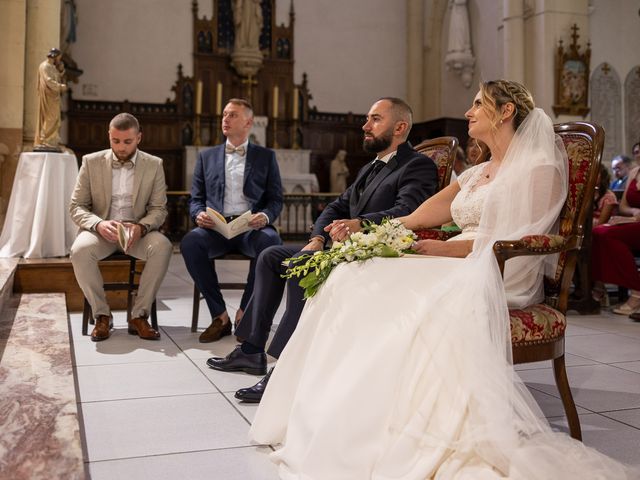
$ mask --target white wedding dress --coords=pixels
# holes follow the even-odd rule
[[[255,443],[275,445],[274,459],[282,479],[346,480],[375,479],[477,479],[627,478],[622,466],[562,434],[552,432],[534,402],[511,367],[508,325],[493,326],[495,317],[505,324],[507,297],[492,256],[480,254],[463,259],[419,256],[380,258],[337,266],[314,298],[308,300],[298,326],[278,361],[249,433]],[[484,164],[464,172],[458,179],[461,189],[451,206],[452,216],[463,232],[456,240],[482,236],[482,212],[489,208],[486,195],[497,190],[483,177]],[[523,290],[535,298],[540,281],[536,274],[520,278],[515,270],[509,278],[521,283],[509,301],[517,303]],[[554,203],[551,214],[557,216],[562,201]],[[499,215],[490,222],[501,222]]]

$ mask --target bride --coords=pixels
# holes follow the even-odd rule
[[[308,301],[297,328],[274,370],[250,431],[252,441],[277,447],[273,457],[282,479],[352,480],[365,479],[473,479],[626,478],[625,468],[564,434],[553,432],[512,366],[508,306],[521,306],[541,300],[545,262],[527,257],[508,261],[503,282],[491,248],[496,240],[517,239],[526,234],[552,232],[567,194],[567,157],[561,142],[556,140],[550,118],[534,105],[530,92],[516,82],[500,80],[483,83],[468,113],[469,135],[488,144],[491,160],[465,171],[458,180],[422,204],[414,213],[400,220],[410,229],[438,226],[453,219],[463,232],[449,241],[421,240],[414,247],[421,254],[338,265],[315,297]]]

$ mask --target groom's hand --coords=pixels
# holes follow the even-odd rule
[[[330,236],[333,241],[343,241],[347,238],[353,233],[357,232],[361,230],[361,226],[360,219],[339,219],[341,220],[336,220],[331,223],[324,228],[324,231],[328,232]]]

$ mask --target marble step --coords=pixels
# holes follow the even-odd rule
[[[15,274],[19,260],[18,258],[0,258],[0,312],[4,311],[5,307],[8,303],[13,291],[13,287]]]
[[[81,443],[76,394],[68,325],[68,317],[64,293],[49,293],[45,294],[26,294],[13,296],[0,315],[0,413],[0,478],[23,479],[85,479],[85,472]]]

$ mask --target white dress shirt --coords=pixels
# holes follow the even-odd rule
[[[133,211],[133,194],[135,166],[138,154],[137,149],[131,160],[134,166],[133,168],[112,168],[112,188],[111,203],[109,219],[121,222],[135,222],[135,217]],[[112,150],[111,157],[112,161],[119,161]]]
[[[225,153],[225,185],[223,211],[224,216],[239,215],[251,209],[250,205],[243,192],[245,166],[246,164],[246,156],[249,142],[247,141],[237,147],[244,147],[245,154],[241,156],[238,152],[230,153]],[[230,143],[227,142],[229,146],[236,147]]]

